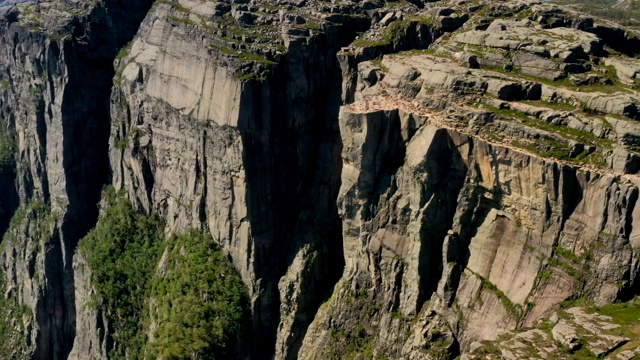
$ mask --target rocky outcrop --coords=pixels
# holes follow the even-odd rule
[[[0,3],[0,14],[3,14],[12,7],[17,4],[30,1],[31,0],[1,0]]]
[[[607,354],[629,341],[629,338],[621,336],[603,333],[603,331],[611,330],[619,328],[619,325],[608,323],[612,318],[594,314],[587,314],[581,309],[577,308],[567,309],[567,313],[572,317],[569,321],[562,319],[553,327],[552,332],[553,338],[564,344],[563,342],[569,342],[569,348],[577,341],[577,333],[581,333],[581,337],[589,351],[595,356],[599,358]]]
[[[616,182],[615,177],[584,172],[469,137],[456,131],[438,127],[428,120],[419,120],[402,110],[376,110],[353,114],[353,107],[345,107],[341,116],[344,164],[339,202],[343,221],[346,267],[341,283],[353,293],[362,292],[360,301],[351,300],[349,291],[333,297],[311,326],[317,339],[309,336],[305,354],[321,354],[335,341],[333,327],[351,327],[352,318],[343,314],[358,314],[360,323],[369,324],[369,336],[381,338],[371,344],[381,353],[410,356],[408,342],[421,335],[400,331],[390,334],[383,324],[434,312],[449,320],[441,331],[453,331],[463,350],[474,340],[491,338],[499,329],[508,330],[536,320],[560,302],[574,296],[589,296],[604,304],[617,298],[626,286],[635,287],[634,275],[621,287],[627,273],[636,271],[631,234],[622,230],[633,217],[638,186],[631,182]],[[412,123],[419,127],[413,136],[403,141],[402,131]],[[611,213],[608,206],[614,193],[624,206]],[[378,309],[370,313],[362,310],[370,307]],[[461,317],[466,324],[459,327]]]
[[[640,97],[637,88],[640,70],[632,56],[637,40],[633,31],[544,2],[361,2],[175,1],[137,2],[69,0],[22,4],[7,11],[0,33],[0,118],[0,183],[11,185],[0,197],[0,230],[6,232],[2,262],[6,283],[5,300],[26,305],[32,312],[9,311],[16,331],[28,341],[12,348],[12,355],[36,358],[107,358],[112,347],[106,316],[90,306],[97,295],[89,265],[75,250],[78,241],[96,223],[101,187],[107,183],[124,192],[138,210],[163,218],[167,235],[193,228],[209,232],[234,263],[251,294],[252,332],[246,357],[288,359],[376,358],[437,359],[474,355],[491,341],[504,358],[520,358],[519,347],[537,347],[545,357],[567,347],[580,352],[580,334],[602,318],[567,310],[550,330],[532,329],[568,300],[586,298],[601,306],[639,294],[638,194]],[[602,345],[590,340],[589,351],[600,357],[623,343],[622,334],[604,334]]]
[[[618,305],[608,306],[603,309],[596,307],[596,311],[608,311],[612,310],[615,317],[596,314],[592,307],[574,307],[554,313],[550,318],[541,320],[535,328],[514,332],[509,331],[501,334],[495,339],[471,344],[469,353],[462,356],[465,360],[480,357],[491,359],[503,358],[510,359],[518,359],[526,357],[539,356],[558,358],[567,358],[571,356],[577,356],[584,358],[632,359],[638,351],[637,344],[625,335],[630,333],[629,323],[622,319],[628,313],[634,313],[635,302],[631,302],[628,309],[623,309]]]
[[[301,352],[308,358],[320,358],[338,345],[353,352],[400,358],[440,358],[471,350],[473,341],[492,339],[494,334],[532,324],[567,299],[587,297],[602,305],[636,291],[637,282],[636,246],[633,233],[638,187],[634,167],[630,150],[620,134],[605,129],[608,115],[632,126],[637,93],[624,85],[611,95],[589,93],[565,83],[546,81],[546,73],[536,72],[522,60],[538,33],[548,32],[585,40],[572,42],[573,53],[559,43],[533,50],[549,58],[553,49],[561,63],[571,63],[576,50],[588,57],[604,55],[606,41],[575,29],[536,27],[531,18],[517,22],[493,21],[482,30],[461,29],[449,40],[436,41],[434,51],[401,53],[375,62],[362,62],[351,68],[358,76],[351,94],[343,97],[355,101],[341,108],[342,178],[338,202],[342,221],[346,269],[334,295],[320,310],[308,332]],[[457,43],[478,46],[485,59],[509,59],[503,63],[487,63],[477,54],[464,54]],[[565,67],[557,74],[589,71],[581,66]],[[574,157],[589,147],[586,163]],[[434,328],[404,325],[413,321],[425,322]],[[548,136],[554,137],[552,146],[539,148]],[[567,156],[553,152],[566,142]],[[362,331],[358,340],[349,335]],[[468,27],[476,26],[473,17]]]
[[[58,359],[67,358],[76,337],[76,309],[74,275],[72,260],[77,242],[94,224],[97,214],[96,205],[101,187],[108,181],[107,150],[109,129],[108,100],[113,74],[111,63],[122,43],[133,34],[132,30],[150,4],[141,1],[128,4],[126,13],[113,2],[95,2],[90,6],[83,2],[27,4],[12,9],[2,21],[0,67],[2,94],[0,98],[0,116],[7,121],[6,127],[13,135],[15,150],[13,165],[14,182],[3,196],[3,206],[15,209],[19,204],[21,209],[5,215],[14,218],[5,237],[3,269],[6,279],[6,297],[28,307],[32,315],[26,324],[24,336],[27,340],[28,352],[11,356]]]
[[[114,185],[125,190],[144,209],[158,213],[167,220],[167,231],[174,232],[191,227],[208,229],[233,260],[251,292],[255,338],[253,348],[261,357],[274,352],[276,341],[279,357],[294,357],[302,335],[314,312],[341,272],[342,254],[337,213],[333,202],[340,175],[333,166],[338,161],[339,147],[338,128],[331,122],[339,105],[339,70],[335,55],[343,41],[355,35],[365,18],[360,15],[337,14],[328,22],[309,9],[265,7],[252,22],[260,22],[265,33],[282,34],[282,45],[273,46],[277,40],[270,39],[266,47],[258,41],[262,34],[255,34],[255,46],[244,48],[243,25],[249,18],[242,5],[220,8],[217,15],[190,2],[183,2],[184,9],[169,3],[159,3],[144,21],[128,52],[119,62],[118,84],[112,98],[113,123],[110,154]],[[206,24],[219,18],[219,32]]]
[[[73,347],[68,356],[69,360],[79,360],[88,358],[95,359],[107,359],[110,348],[107,335],[108,323],[106,316],[99,311],[95,305],[97,295],[92,282],[92,272],[85,259],[79,253],[74,256],[73,264],[75,277],[74,279],[75,291],[76,327],[77,331]]]
[[[638,5],[637,1],[635,0],[618,0],[611,6],[614,8],[626,11],[632,11],[637,9]]]

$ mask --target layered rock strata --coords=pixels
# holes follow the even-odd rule
[[[637,32],[543,2],[356,2],[178,1],[134,2],[104,1],[62,1],[26,4],[10,9],[1,25],[0,113],[5,122],[0,138],[0,178],[9,190],[1,194],[0,224],[5,232],[3,259],[6,298],[27,308],[11,311],[13,355],[34,358],[107,358],[111,345],[105,316],[86,305],[96,293],[87,263],[74,252],[78,241],[96,222],[101,187],[107,183],[124,192],[140,211],[161,216],[170,235],[194,228],[210,232],[236,266],[251,294],[252,328],[248,358],[382,358],[439,359],[474,353],[497,332],[514,333],[554,313],[567,300],[583,298],[602,305],[638,295],[638,150],[640,107]],[[561,325],[553,335],[538,335],[552,343],[569,341]]]

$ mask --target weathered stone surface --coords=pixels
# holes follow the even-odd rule
[[[68,357],[69,360],[80,360],[88,358],[95,359],[104,359],[108,358],[108,347],[107,343],[108,331],[108,322],[106,316],[91,306],[91,300],[95,298],[96,294],[92,282],[92,274],[91,270],[82,256],[78,254],[74,258],[74,272],[76,276],[74,280],[75,286],[75,308],[77,309],[76,320],[76,328],[80,330],[74,341],[74,345]]]
[[[2,215],[16,218],[7,231],[7,223],[3,221],[2,232],[6,231],[3,251],[3,282],[7,298],[30,310],[29,320],[24,320],[23,344],[28,348],[22,354],[12,353],[17,358],[66,359],[75,343],[82,342],[80,338],[98,336],[77,330],[76,301],[83,304],[89,299],[76,299],[75,276],[72,260],[77,242],[95,223],[101,187],[108,181],[107,150],[109,129],[108,100],[114,71],[111,63],[116,56],[117,49],[133,37],[139,23],[150,5],[150,1],[131,1],[124,10],[117,2],[93,2],[70,1],[22,4],[0,21],[0,77],[2,82],[0,94],[0,117],[8,121],[2,125],[14,135],[15,150],[12,184],[4,184],[2,198],[3,208],[11,211]]]
[[[569,325],[565,320],[561,320],[553,327],[552,332],[553,338],[559,343],[563,346],[567,347],[571,351],[575,350],[582,345],[579,340],[575,328]]]
[[[118,62],[121,75],[112,97],[113,117],[110,157],[115,187],[126,191],[134,202],[147,211],[159,213],[166,220],[167,232],[179,232],[194,227],[209,230],[236,265],[252,296],[254,343],[248,345],[256,357],[274,355],[280,358],[295,358],[307,325],[341,273],[343,260],[339,232],[339,221],[333,200],[339,185],[339,175],[333,167],[338,155],[337,124],[333,122],[338,108],[340,82],[333,76],[340,70],[335,55],[344,39],[355,37],[355,31],[369,20],[349,7],[320,15],[315,7],[261,4],[265,7],[260,12],[244,4],[231,4],[231,18],[222,20],[197,17],[192,21],[175,21],[187,15],[171,3],[163,1],[148,14],[128,52]],[[199,2],[180,2],[191,13]],[[259,31],[254,31],[253,24],[261,24]]]
[[[637,61],[629,57],[638,48],[631,31],[543,2],[514,1],[470,3],[455,1],[385,3],[380,1],[330,3],[316,0],[283,2],[158,0],[138,29],[139,17],[151,2],[136,2],[130,19],[112,2],[50,1],[23,5],[10,11],[0,29],[0,97],[0,116],[16,143],[15,166],[0,175],[0,184],[12,189],[0,195],[0,230],[18,207],[27,210],[25,220],[9,228],[2,262],[6,280],[5,297],[33,309],[33,315],[22,315],[26,353],[35,358],[106,358],[110,347],[104,315],[84,306],[95,293],[86,263],[74,251],[77,240],[95,223],[100,187],[107,182],[124,191],[139,210],[163,217],[168,234],[194,227],[210,232],[236,266],[251,294],[253,330],[250,357],[286,359],[376,358],[413,359],[471,358],[495,344],[495,358],[522,359],[532,352],[550,359],[564,346],[576,349],[581,344],[597,356],[605,356],[625,341],[605,319],[574,310],[558,311],[561,302],[582,297],[601,305],[636,295],[639,287],[640,209],[637,205],[640,139]],[[534,326],[558,310],[552,330],[520,329]],[[116,55],[136,30],[136,38]]]
[[[582,354],[586,354],[585,349],[595,358],[602,358],[608,355],[631,339],[621,336],[620,325],[613,322],[613,318],[592,313],[593,309],[587,311],[580,307],[575,307],[554,314],[549,320],[545,319],[537,324],[538,328],[504,333],[497,339],[481,342],[469,347],[469,353],[472,357],[487,353],[492,360],[497,354],[503,358],[507,357],[519,359],[532,357],[553,358],[564,358],[577,355],[569,355],[579,350]],[[607,358],[634,358],[636,350],[622,350]],[[549,323],[555,324],[551,329]]]
[[[616,355],[616,359],[623,360],[630,360],[634,359],[637,355],[640,355],[640,349],[638,348],[637,348],[633,350],[626,350],[622,351],[617,354]]]
[[[419,358],[419,348],[429,353],[465,351],[473,341],[493,339],[496,331],[514,330],[521,320],[531,324],[569,297],[587,294],[602,303],[614,300],[620,292],[619,283],[635,284],[635,277],[624,278],[627,269],[635,274],[628,230],[637,197],[637,185],[617,172],[633,172],[632,138],[615,131],[620,126],[634,133],[632,120],[616,116],[613,124],[598,117],[603,113],[635,118],[636,94],[597,95],[518,76],[523,75],[551,79],[592,70],[582,62],[602,53],[605,41],[591,33],[560,27],[550,29],[525,21],[492,21],[485,30],[461,30],[454,41],[497,50],[489,57],[474,54],[469,47],[447,49],[452,44],[437,44],[436,51],[454,51],[461,63],[439,53],[386,56],[379,62],[362,61],[379,51],[392,51],[428,42],[421,24],[409,22],[405,34],[409,40],[382,46],[352,46],[343,53],[343,99],[352,102],[338,113],[341,149],[340,182],[333,178],[341,223],[345,270],[330,299],[317,311],[313,296],[323,291],[311,285],[321,280],[329,252],[302,246],[299,251],[271,257],[292,261],[272,276],[260,275],[267,263],[258,253],[249,258],[246,250],[274,245],[272,237],[255,237],[257,220],[267,215],[245,200],[254,196],[281,197],[283,193],[271,190],[276,178],[264,166],[261,180],[253,185],[251,136],[272,140],[259,142],[265,164],[276,160],[269,144],[277,138],[265,128],[254,128],[257,106],[286,109],[270,98],[273,84],[246,81],[236,75],[243,66],[235,56],[217,50],[212,57],[199,52],[188,27],[168,25],[164,18],[171,8],[159,5],[122,63],[124,84],[114,98],[114,109],[129,121],[114,127],[114,143],[125,133],[134,134],[124,151],[111,151],[115,183],[123,187],[146,208],[167,216],[170,231],[205,223],[227,249],[256,295],[253,311],[266,319],[279,313],[275,355],[280,358],[324,356],[348,339],[335,339],[339,329],[356,330],[365,339],[376,339],[374,351],[403,358]],[[286,62],[297,53],[296,36],[310,36],[310,30],[292,26],[310,23],[301,13],[303,20],[283,15]],[[545,143],[566,142],[568,162],[547,155],[552,146],[533,153],[518,142]],[[388,11],[362,40],[379,39],[404,14]],[[607,161],[604,173],[587,163],[570,163],[571,159],[598,155]],[[201,66],[211,73],[198,80],[184,69]],[[534,331],[517,340],[516,347],[544,336]],[[175,158],[176,143],[196,155]],[[562,112],[543,101],[568,105],[573,108]],[[470,55],[476,56],[480,70],[470,71]],[[213,89],[226,97],[209,97],[201,89]],[[502,356],[518,358],[520,352],[506,348]],[[294,153],[317,151],[297,143]],[[559,248],[576,255],[577,263],[565,257]],[[183,127],[185,117],[193,120],[199,127]],[[182,205],[192,200],[204,204],[189,209]],[[302,82],[307,78],[297,71],[288,75]],[[259,198],[266,208],[290,211],[287,207],[269,208],[269,201]],[[338,9],[324,19],[341,19]],[[164,114],[163,123],[153,118],[153,113]],[[266,229],[275,229],[284,224],[274,221]],[[409,319],[415,319],[425,326],[411,326]],[[501,65],[505,72],[496,71],[489,66]],[[335,152],[337,148],[330,140],[325,144]],[[456,325],[461,317],[466,322],[463,328]],[[207,189],[223,190],[221,197]],[[318,209],[308,215],[327,213]],[[509,59],[504,51],[516,52]],[[532,28],[543,34],[530,35]],[[302,337],[293,329],[304,329]],[[551,354],[555,345],[545,347]],[[444,346],[432,347],[439,340]]]

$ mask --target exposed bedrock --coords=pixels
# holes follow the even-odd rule
[[[252,331],[237,341],[240,359],[334,359],[349,358],[440,359],[474,355],[490,340],[506,349],[512,339],[495,337],[498,332],[532,339],[539,334],[553,351],[577,343],[572,334],[601,318],[558,309],[577,298],[601,306],[640,295],[638,176],[640,169],[640,68],[637,32],[547,2],[381,1],[174,1],[59,1],[27,2],[11,8],[0,22],[0,214],[4,295],[0,300],[0,318],[14,329],[0,345],[0,357],[44,359],[108,358],[117,332],[106,313],[93,305],[99,295],[88,260],[74,253],[79,240],[94,226],[100,211],[100,192],[105,184],[122,191],[140,213],[159,215],[169,236],[193,228],[210,233],[236,267],[251,296]],[[587,346],[601,355],[613,351],[627,339],[609,332],[610,344]],[[550,331],[525,330],[557,312]],[[156,320],[138,324],[152,338]],[[140,301],[152,309],[154,299]]]
[[[428,118],[420,118],[402,110],[377,110],[358,112],[343,106],[340,119],[343,152],[342,183],[338,201],[342,219],[346,268],[333,296],[312,324],[302,349],[307,358],[315,358],[343,340],[336,336],[336,329],[363,326],[375,353],[421,359],[414,350],[425,349],[424,358],[435,355],[433,344],[441,339],[451,352],[459,345],[464,351],[471,342],[490,338],[497,332],[531,325],[560,302],[570,298],[587,296],[602,304],[610,302],[637,286],[638,278],[636,219],[637,181],[593,173],[532,156],[431,124]],[[439,322],[433,319],[443,319],[438,330],[407,325],[407,321],[424,321],[432,327]]]
[[[253,357],[266,358],[275,352],[278,357],[295,358],[301,340],[318,306],[328,295],[343,269],[340,223],[335,202],[339,184],[340,138],[336,120],[340,102],[341,76],[335,54],[361,25],[348,19],[341,26],[326,24],[323,31],[310,37],[297,36],[285,18],[283,23],[284,51],[271,66],[264,77],[243,75],[242,61],[209,47],[218,37],[197,26],[173,26],[170,14],[176,10],[162,3],[144,21],[128,55],[121,60],[121,84],[114,88],[112,103],[113,122],[110,153],[114,185],[125,190],[144,210],[157,212],[166,220],[168,233],[194,227],[208,230],[226,250],[250,289],[253,315]]]
[[[139,21],[150,5],[150,1],[127,2],[125,9],[118,1],[105,1],[90,6],[80,3],[58,4],[28,4],[12,9],[1,23],[0,40],[0,75],[2,82],[0,100],[0,115],[5,121],[7,135],[15,152],[12,161],[14,183],[3,188],[3,205],[13,210],[2,215],[14,219],[8,230],[3,251],[3,269],[6,275],[7,295],[30,309],[28,318],[22,319],[28,352],[13,356],[55,359],[67,359],[76,335],[76,313],[74,275],[72,260],[77,242],[95,223],[100,190],[108,180],[109,95],[114,72],[112,63],[120,46],[132,37]],[[39,12],[57,15],[43,18]]]

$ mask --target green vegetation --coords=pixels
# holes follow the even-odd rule
[[[184,17],[168,16],[168,19],[175,23],[177,23],[189,25],[195,25],[195,22],[191,19],[188,17]]]
[[[616,236],[617,235],[613,234],[604,231],[600,231],[599,234],[599,238],[610,239]]]
[[[133,42],[132,40],[131,42],[130,42],[121,48],[116,56],[116,60],[121,60],[125,58],[130,52]]]
[[[240,55],[241,59],[242,59],[246,61],[251,61],[268,66],[277,65],[277,63],[255,54],[248,51],[242,51]]]
[[[31,309],[24,304],[20,305],[14,298],[6,298],[3,294],[0,297],[0,358],[5,359],[18,359],[25,358],[28,352],[24,338],[24,320],[32,316]],[[5,281],[4,274],[0,274],[0,289],[5,289]],[[12,321],[14,319],[19,321]]]
[[[621,325],[619,331],[621,335],[628,337],[630,341],[621,347],[618,351],[633,350],[640,346],[640,320],[639,316],[640,312],[640,297],[636,297],[630,301],[617,303],[599,307],[595,306],[592,306],[586,309],[587,312],[596,312],[602,315],[611,317],[614,323]]]
[[[494,284],[480,275],[476,274],[477,277],[481,280],[482,284],[482,289],[486,289],[495,294],[505,307],[516,319],[520,318],[522,314],[519,307],[518,307]]]
[[[322,24],[318,21],[312,20],[308,20],[306,24],[306,28],[312,30],[318,31],[322,31],[323,29]]]
[[[407,33],[409,27],[413,24],[423,25],[433,27],[437,26],[436,21],[433,17],[425,16],[413,16],[406,20],[398,20],[391,23],[384,29],[378,40],[371,40],[359,39],[354,41],[353,45],[360,47],[371,47],[386,46],[400,43]]]
[[[95,227],[79,244],[79,251],[85,256],[93,274],[92,280],[98,296],[91,305],[97,306],[106,314],[113,333],[114,347],[109,354],[113,359],[140,358],[146,341],[142,315],[145,309],[144,299],[158,259],[161,253],[163,240],[162,223],[155,217],[150,217],[137,213],[131,204],[124,196],[117,194],[113,188],[108,188],[105,192],[106,209]]]
[[[502,66],[482,66],[482,69],[510,76],[517,76],[519,80],[526,80],[552,86],[565,88],[573,91],[588,92],[601,92],[607,94],[611,94],[622,91],[627,91],[629,87],[619,81],[615,72],[608,72],[606,77],[610,80],[610,84],[599,84],[577,85],[572,82],[569,78],[565,77],[553,80],[548,78],[541,77],[524,74],[519,66],[513,66],[509,63]],[[473,45],[465,45],[466,50],[484,58],[487,54],[484,47]],[[602,75],[602,72],[592,71],[593,74]],[[511,56],[511,52],[504,52],[506,55]],[[496,49],[491,49],[493,53]]]
[[[561,102],[555,102],[540,100],[525,100],[527,101],[522,101],[522,103],[534,106],[540,107],[547,108],[560,111],[572,111],[576,110],[576,107],[570,104],[565,103]]]
[[[245,50],[244,50],[238,55],[241,61],[254,63],[253,64],[252,68],[238,71],[234,74],[235,78],[242,81],[249,80],[263,81],[266,80],[270,71],[269,69],[277,64],[277,63]]]
[[[570,260],[574,263],[579,263],[579,259],[577,255],[575,254],[570,250],[563,248],[559,246],[555,246],[554,248],[553,246],[554,252],[554,253],[559,255]]]
[[[559,246],[554,246],[553,249],[554,256],[549,259],[548,267],[560,267],[566,273],[575,279],[580,282],[586,281],[586,275],[589,271],[589,263],[592,259],[591,251],[585,251],[579,256],[567,249],[565,249]],[[538,276],[543,277],[545,272],[550,274],[550,270],[547,268]]]
[[[30,203],[16,210],[9,224],[9,229],[5,232],[2,242],[2,248],[6,247],[8,243],[15,242],[15,248],[30,254],[35,258],[42,249],[42,244],[50,240],[52,227],[57,217],[55,212],[51,211],[50,206],[40,201],[31,201]],[[26,359],[30,349],[34,345],[29,345],[24,341],[27,335],[25,326],[34,320],[31,308],[25,304],[17,301],[15,289],[8,291],[5,281],[5,274],[0,271],[0,289],[4,290],[0,298],[0,359]],[[33,286],[40,287],[44,285],[39,282],[38,269],[34,268],[33,279]]]
[[[160,3],[164,3],[169,5],[179,12],[185,13],[186,14],[190,13],[190,10],[182,5],[177,1],[159,0],[154,5],[154,6],[158,6],[156,4]]]
[[[372,63],[379,68],[385,73],[388,73],[389,71],[388,67],[385,66],[382,62],[382,58],[377,58],[373,60],[372,59]]]
[[[559,351],[562,359],[571,360],[594,360],[599,359],[591,353],[587,347],[583,346],[573,352],[572,352],[566,347],[560,347]]]
[[[399,1],[386,1],[386,6],[390,8],[396,7],[406,3],[406,1],[401,0]]]
[[[237,55],[237,51],[235,51],[232,49],[224,45],[221,45],[213,44],[210,46],[214,49],[215,49],[221,53],[227,55]]]
[[[409,28],[410,22],[408,21],[396,21],[389,24],[382,36],[382,41],[387,44],[395,44],[400,42],[406,33],[408,26]]]
[[[0,175],[11,173],[13,173],[15,169],[15,154],[17,150],[16,147],[15,135],[13,131],[7,130],[6,121],[2,119],[0,119],[0,141]]]
[[[247,63],[254,63],[251,69],[245,68],[236,72],[233,76],[239,80],[254,80],[261,81],[266,80],[270,68],[277,65],[278,63],[246,50],[234,50],[224,44],[211,44],[210,46],[222,54],[231,57],[236,58],[242,62]]]
[[[225,358],[239,336],[248,307],[247,295],[239,276],[211,237],[195,231],[166,240],[163,233],[163,223],[155,216],[148,216],[137,212],[123,194],[119,194],[112,188],[106,188],[104,198],[106,206],[95,228],[80,241],[78,250],[86,259],[92,271],[92,282],[97,294],[88,305],[97,307],[107,315],[114,346],[108,355],[114,359],[134,359],[143,358],[151,354],[167,359],[190,359],[197,354],[199,358]],[[147,343],[147,333],[151,321],[156,325],[153,343]],[[167,250],[160,275],[156,273],[156,267],[166,246]],[[153,313],[149,316],[149,304],[155,304]]]
[[[563,310],[557,312],[558,316],[574,327],[578,338],[582,345],[576,349],[572,350],[565,346],[561,345],[553,340],[552,330],[557,323],[544,318],[534,327],[548,334],[546,338],[536,334],[531,334],[525,338],[518,338],[518,334],[522,334],[526,329],[517,330],[513,333],[500,335],[496,341],[482,341],[483,346],[473,351],[474,358],[484,355],[488,358],[500,358],[501,350],[515,350],[517,358],[538,358],[548,356],[546,358],[575,360],[598,359],[591,351],[589,344],[598,341],[601,335],[626,336],[630,341],[610,353],[605,357],[613,359],[621,352],[625,350],[633,350],[640,346],[640,320],[638,316],[640,312],[640,297],[636,298],[630,301],[601,306],[596,306],[593,300],[588,298],[577,298],[568,300],[560,304],[562,310],[579,306],[587,313],[591,314],[595,313],[611,318],[605,321],[597,320],[591,323],[598,330],[594,332],[588,327],[576,321],[574,316]],[[539,350],[544,348],[551,349],[554,342],[558,349],[548,354]],[[619,326],[608,326],[610,322]]]
[[[332,341],[335,344],[327,354],[327,359],[341,359],[350,360],[362,358],[365,359],[374,359],[372,346],[375,341],[375,336],[369,335],[361,325],[356,325],[355,329],[349,330],[342,328],[332,328],[330,333]]]
[[[248,297],[240,277],[210,236],[196,231],[192,231],[184,235],[170,238],[167,243],[168,255],[164,261],[166,272],[164,276],[158,276],[152,286],[151,296],[156,302],[154,319],[160,325],[154,332],[155,340],[149,345],[153,356],[167,359],[216,358],[229,358],[235,344],[248,314]]]
[[[568,308],[578,306],[584,307],[586,313],[596,313],[602,315],[611,317],[613,323],[620,325],[620,328],[610,329],[608,333],[627,337],[631,340],[625,344],[615,352],[611,354],[611,358],[615,358],[617,352],[625,350],[632,350],[640,346],[640,320],[638,316],[640,313],[640,297],[638,297],[626,302],[619,302],[603,306],[596,306],[593,301],[581,298],[560,303],[562,308]],[[568,359],[596,359],[591,353],[582,353],[579,351],[574,354]]]
[[[579,143],[596,146],[596,151],[590,152],[585,148],[581,154],[572,154],[573,151],[569,144],[549,137],[545,137],[538,139],[534,142],[527,140],[511,140],[512,145],[529,151],[540,156],[550,158],[586,164],[591,164],[600,167],[606,167],[607,165],[603,154],[603,150],[611,149],[613,145],[613,140],[599,138],[592,133],[567,126],[549,123],[516,110],[505,108],[499,108],[483,102],[471,102],[469,105],[486,109],[502,119],[519,122],[529,127],[546,131],[546,132],[562,136],[562,139],[573,140]],[[499,137],[489,135],[489,137],[497,141],[502,141]],[[564,107],[566,104],[556,104],[556,107]],[[608,122],[603,121],[603,125],[607,127]],[[545,103],[540,101],[536,103],[543,104]]]
[[[519,111],[510,109],[500,109],[485,103],[481,103],[485,108],[495,114],[504,119],[518,120],[528,126],[554,133],[559,133],[567,137],[574,138],[575,140],[584,141],[590,143],[594,142],[598,140],[592,133],[575,129],[565,126],[555,125],[527,115]]]
[[[34,86],[29,86],[29,92],[32,97],[35,98],[38,96],[39,92],[38,88]]]
[[[429,349],[425,351],[434,359],[451,359],[450,349],[453,342],[446,340],[438,340],[429,344]]]
[[[640,308],[640,298],[636,298],[628,302],[620,302],[603,306],[592,306],[586,310],[589,313],[597,313],[601,315],[610,316],[615,323],[622,325],[639,325],[640,319],[639,320]]]

